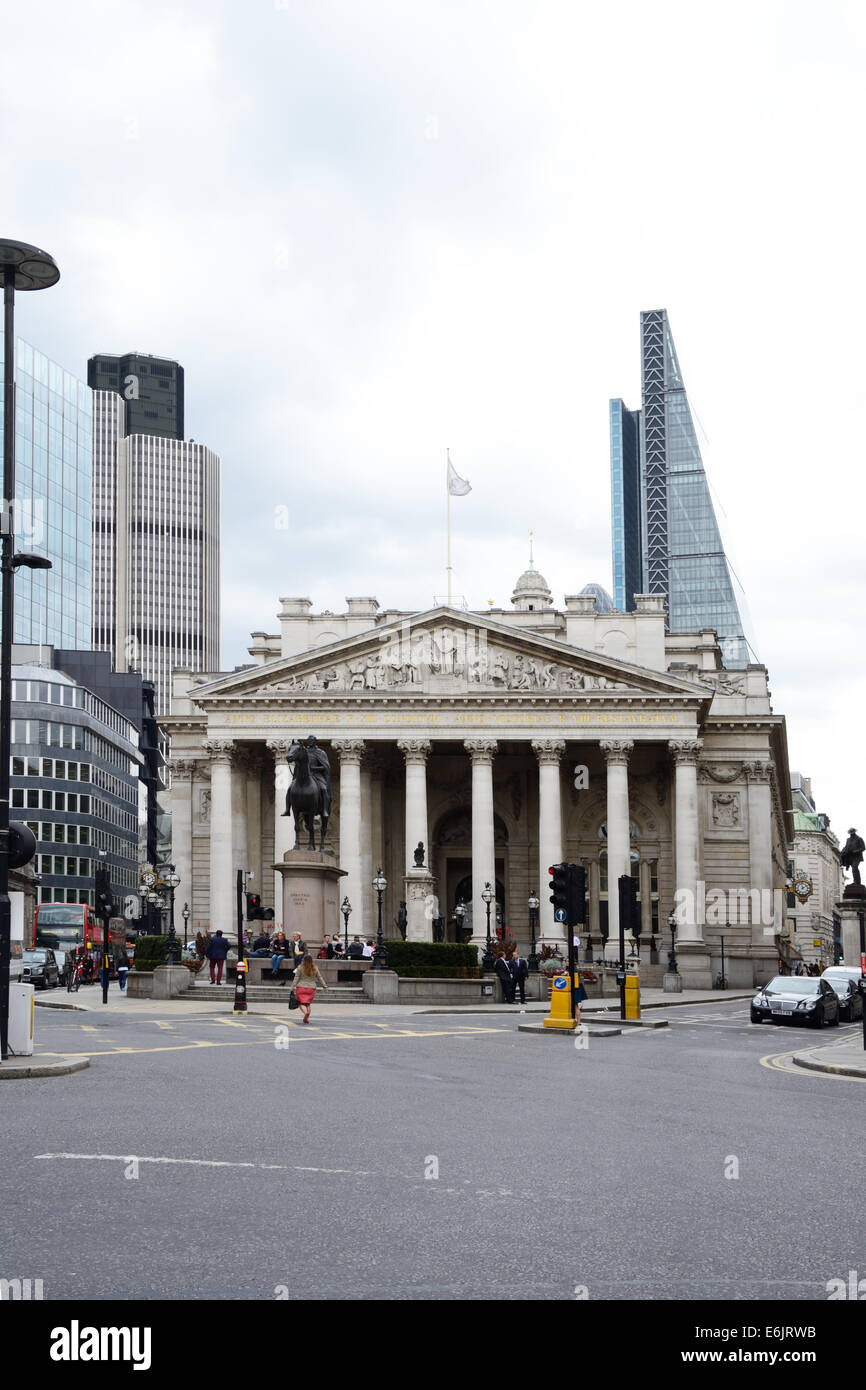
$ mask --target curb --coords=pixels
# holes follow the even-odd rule
[[[63,1003],[51,1000],[34,999],[34,1007],[46,1008],[57,1010],[81,1011],[85,1012],[89,1011],[86,1006],[69,1003]]]
[[[866,1080],[866,1066],[859,1066],[819,1062],[807,1054],[801,1053],[793,1053],[792,1060],[795,1065],[809,1070],[852,1077]]]
[[[80,1071],[90,1066],[90,1057],[55,1063],[22,1063],[18,1065],[14,1064],[10,1066],[6,1063],[0,1064],[0,1079],[24,1079],[65,1075]]]
[[[577,1030],[570,1028],[547,1028],[542,1024],[526,1024],[518,1026],[518,1031],[538,1035],[563,1035],[574,1039]],[[585,1024],[581,1026],[584,1037],[610,1037],[621,1035],[622,1028],[606,1028],[599,1030],[594,1030]]]

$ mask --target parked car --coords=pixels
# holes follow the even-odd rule
[[[833,966],[825,969],[821,977],[832,985],[840,1000],[840,1016],[842,1021],[850,1022],[863,1017],[863,998],[859,986],[861,977],[859,968],[840,966]]]
[[[772,1022],[804,1022],[820,1028],[826,1023],[838,1025],[840,1017],[839,999],[832,985],[821,977],[806,977],[776,976],[766,985],[761,988],[752,1001],[750,1013],[751,1022],[760,1023],[767,1019]]]
[[[23,951],[22,956],[22,963],[23,967],[22,978],[22,983],[31,983],[43,989],[57,987],[60,982],[60,972],[53,950],[46,948],[37,948]]]

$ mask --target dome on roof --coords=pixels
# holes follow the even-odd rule
[[[529,611],[546,608],[552,605],[552,595],[546,580],[534,567],[530,566],[517,580],[511,600],[512,604],[521,611]]]
[[[604,587],[596,583],[588,583],[581,591],[581,596],[592,596],[595,600],[595,613],[606,613],[615,611],[615,605],[611,596]]]

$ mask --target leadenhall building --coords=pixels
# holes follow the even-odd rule
[[[618,878],[630,872],[637,882],[642,930],[626,947],[639,954],[645,983],[659,984],[671,942],[669,919],[676,908],[676,950],[684,987],[710,987],[719,967],[721,937],[729,982],[744,986],[773,974],[788,951],[787,923],[767,907],[782,902],[792,829],[785,720],[773,711],[764,666],[726,671],[715,632],[668,633],[662,596],[636,596],[634,612],[619,612],[594,584],[556,610],[545,579],[532,567],[517,580],[510,608],[473,613],[442,605],[425,612],[382,611],[375,598],[350,598],[343,614],[314,613],[309,598],[280,599],[279,633],[252,633],[251,664],[227,673],[174,672],[172,714],[161,721],[171,741],[173,856],[192,923],[235,934],[236,869],[250,870],[264,902],[291,931],[291,909],[274,866],[294,844],[294,823],[283,815],[289,775],[286,754],[292,742],[313,734],[331,762],[333,803],[326,844],[344,874],[339,887],[352,903],[351,933],[368,937],[377,930],[373,879],[381,865],[388,883],[384,901],[386,935],[393,935],[401,900],[407,903],[409,937],[457,939],[459,902],[479,944],[486,936],[485,883],[495,890],[496,921],[506,923],[525,951],[530,943],[530,896],[540,898],[538,933],[550,944],[565,936],[548,903],[548,865],[565,860],[587,866],[590,904],[580,954],[618,956]],[[423,846],[423,867],[416,868],[414,851]]]

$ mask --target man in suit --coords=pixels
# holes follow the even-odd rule
[[[516,951],[511,961],[511,967],[514,981],[516,988],[519,992],[520,1003],[525,1003],[525,984],[529,971],[528,962],[526,958],[520,956],[519,952]]]
[[[501,982],[506,1003],[510,1004],[515,1002],[515,980],[509,962],[501,954],[495,961],[495,970]]]

